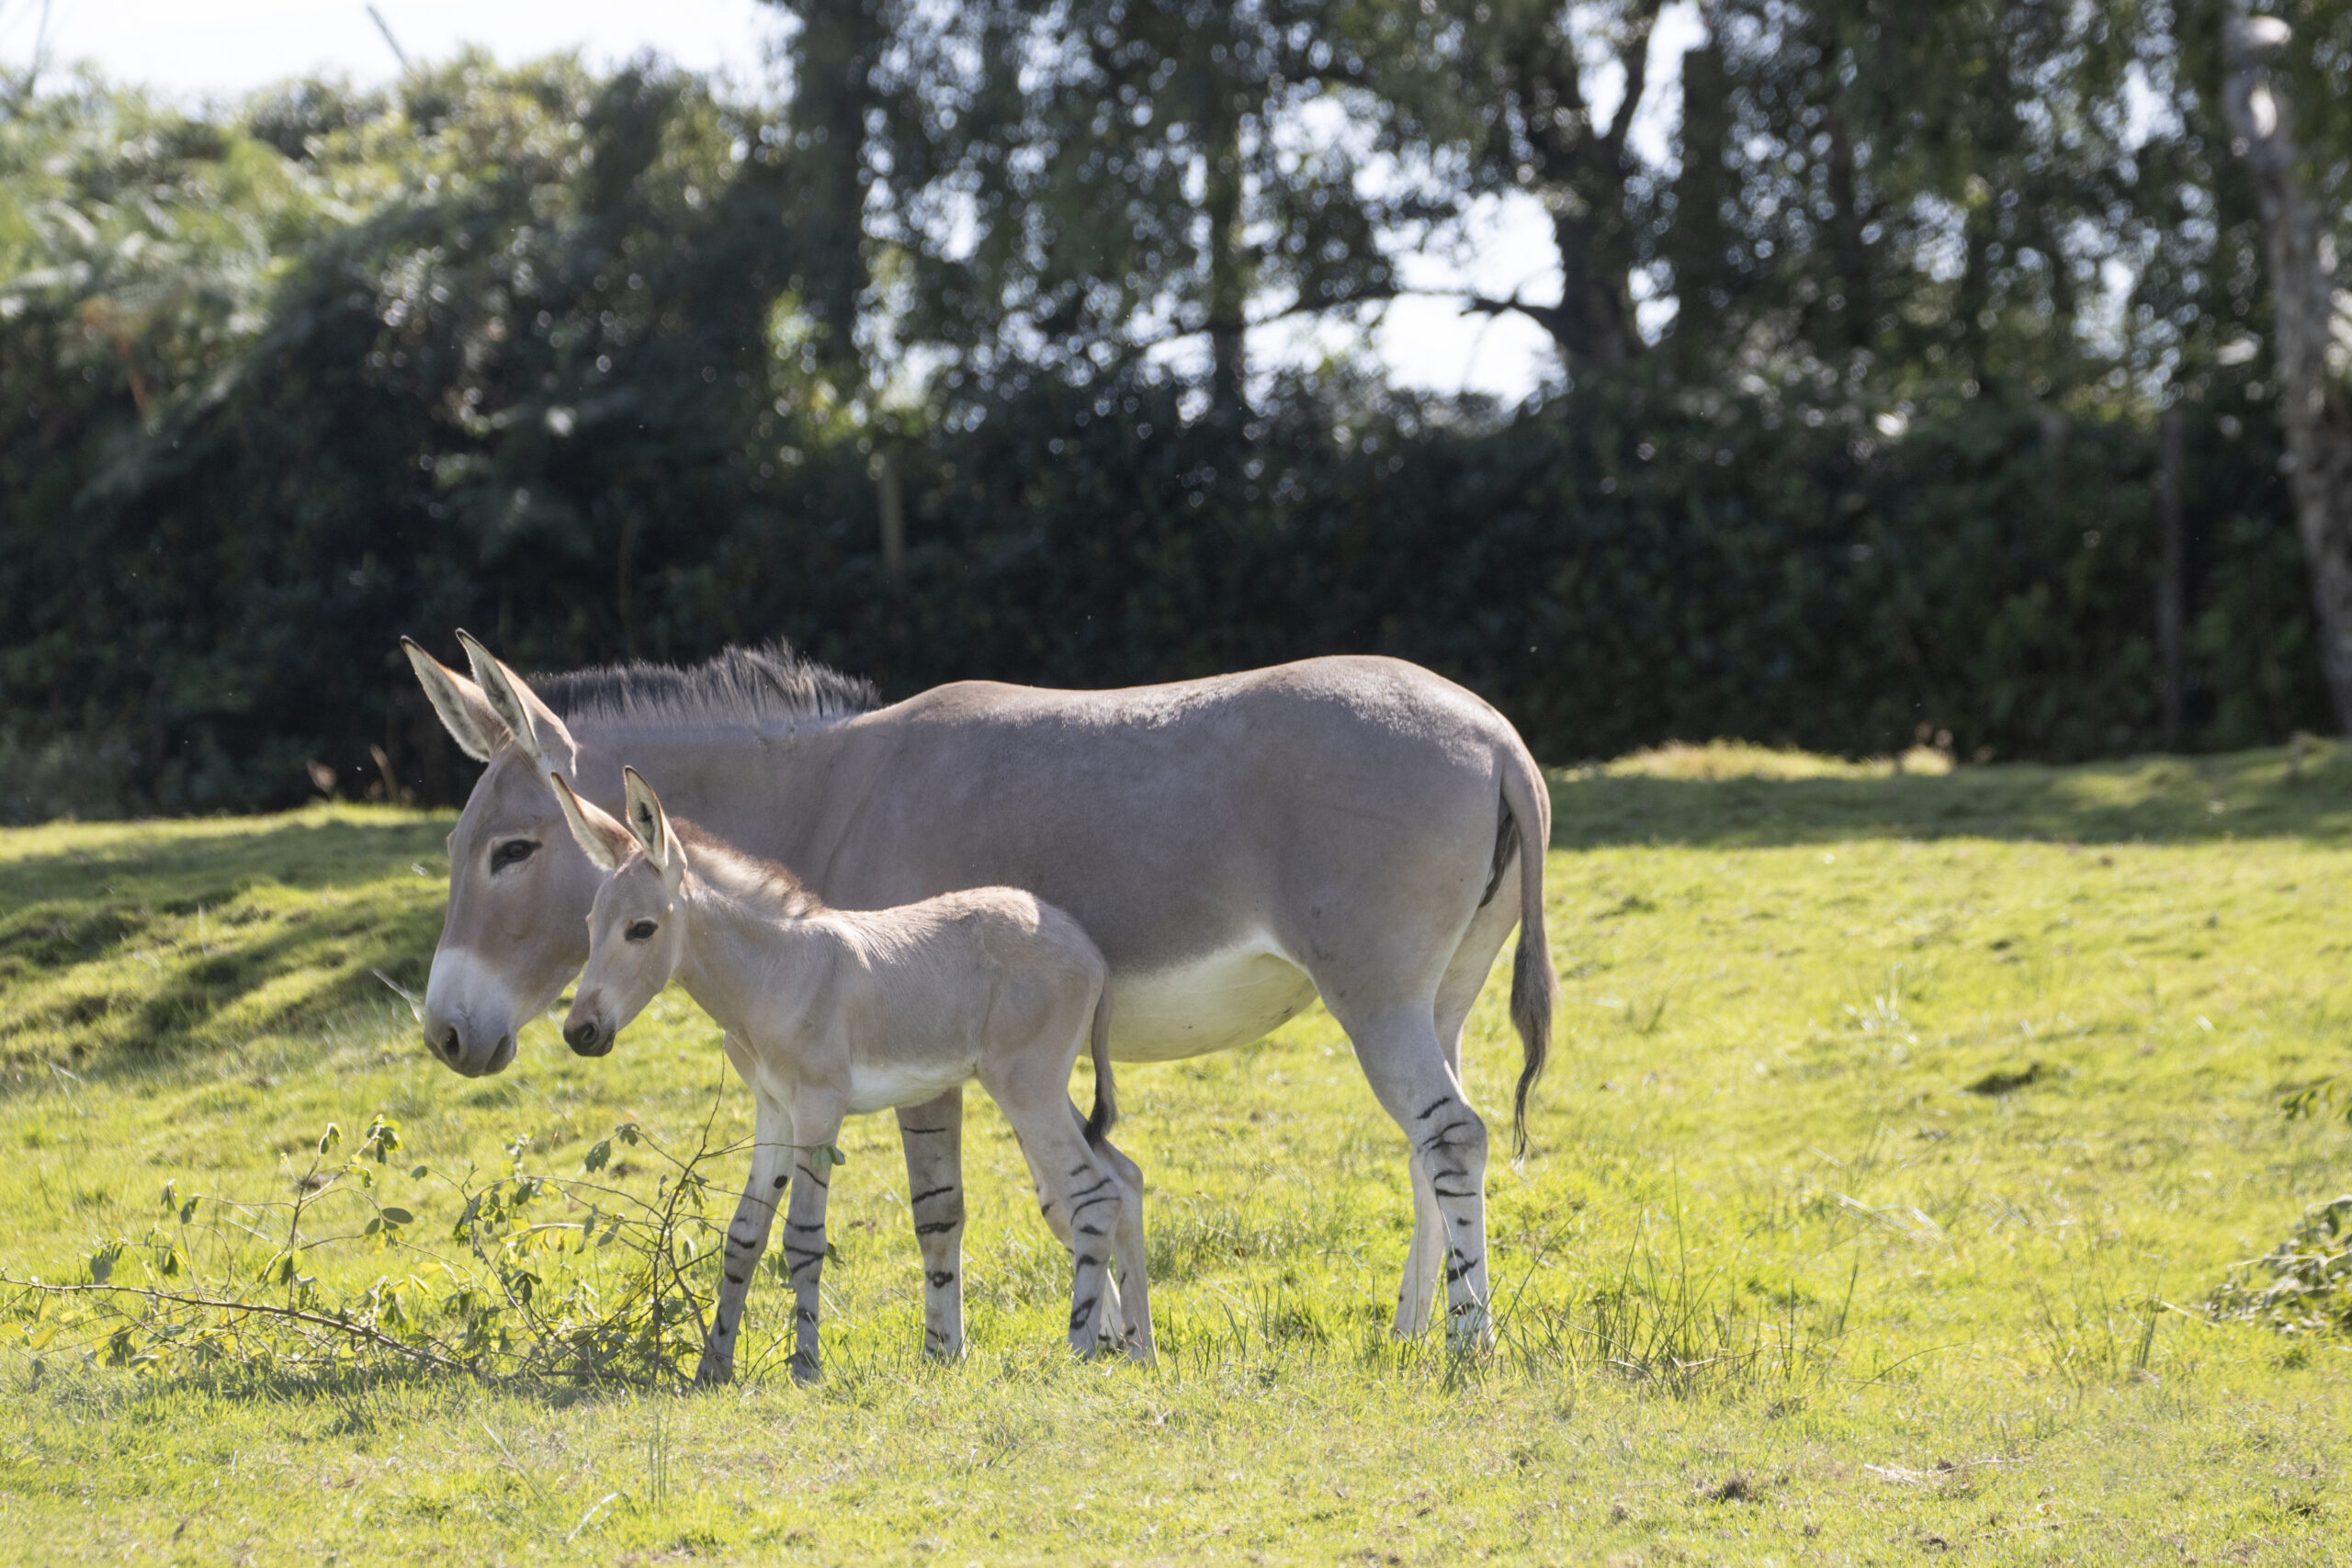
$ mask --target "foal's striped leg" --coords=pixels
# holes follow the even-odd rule
[[[791,1138],[790,1120],[782,1105],[763,1098],[756,1100],[754,1146],[748,1183],[727,1234],[721,1284],[715,1314],[696,1373],[696,1382],[709,1386],[731,1381],[734,1357],[750,1283],[767,1244],[775,1213],[786,1186]]]
[[[1059,1112],[1006,1101],[1006,1095],[995,1095],[1022,1146],[1047,1224],[1070,1251],[1073,1260],[1072,1308],[1068,1328],[1072,1351],[1083,1357],[1122,1342],[1117,1289],[1108,1265],[1125,1197],[1119,1179],[1085,1139]]]
[[[796,1382],[813,1383],[821,1376],[819,1322],[821,1269],[826,1254],[825,1213],[833,1166],[823,1152],[838,1136],[842,1117],[838,1107],[797,1105],[792,1115],[796,1179],[792,1184],[782,1246],[795,1295],[795,1351],[790,1366]]]
[[[925,1274],[925,1354],[943,1359],[959,1359],[964,1350],[963,1292],[961,1275],[961,1242],[966,1218],[960,1155],[963,1100],[960,1087],[919,1106],[900,1108],[898,1112],[909,1179],[910,1207]]]

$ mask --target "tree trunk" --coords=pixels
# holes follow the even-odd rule
[[[1241,220],[1242,176],[1239,120],[1229,85],[1219,82],[1218,110],[1210,129],[1205,185],[1209,276],[1206,321],[1211,351],[1211,406],[1216,417],[1237,420],[1246,416],[1246,310],[1248,291]]]
[[[2326,357],[2334,292],[2321,255],[2319,223],[2302,184],[2286,104],[2276,96],[2261,62],[2289,39],[2288,28],[2272,17],[2238,16],[2226,24],[2224,38],[2228,72],[2224,101],[2233,134],[2233,151],[2245,161],[2256,187],[2271,283],[2276,391],[2290,465],[2290,486],[2312,582],[2322,663],[2339,731],[2352,732],[2352,412],[2329,378]]]
[[[810,141],[798,154],[804,214],[797,235],[802,251],[799,280],[805,305],[825,330],[819,352],[832,369],[858,378],[861,356],[854,334],[863,294],[868,281],[864,218],[870,178],[865,159],[866,118],[879,100],[871,81],[884,37],[876,0],[778,0],[797,15],[801,26],[791,45],[795,98],[791,121]]]
[[[2163,411],[2158,423],[2158,512],[2160,533],[2160,558],[2156,614],[2157,637],[2162,674],[2161,708],[2163,749],[2171,753],[2181,750],[2184,734],[2185,642],[2186,604],[2185,582],[2186,537],[2183,502],[2185,459],[2182,411],[2177,403]]]

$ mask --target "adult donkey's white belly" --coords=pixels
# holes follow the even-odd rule
[[[1248,943],[1198,956],[1156,971],[1118,971],[1113,984],[1112,1049],[1115,1059],[1145,1062],[1175,1060],[1236,1047],[1261,1037],[1304,1010],[1316,997],[1316,987],[1306,974],[1261,938]]]

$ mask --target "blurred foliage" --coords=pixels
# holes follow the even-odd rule
[[[1718,734],[1861,755],[1938,741],[1952,754],[2075,758],[2151,747],[2160,735],[2154,423],[2166,402],[2185,410],[2188,743],[2241,747],[2324,722],[2299,551],[2281,488],[2251,203],[2219,134],[2211,18],[2164,6],[1713,0],[1675,85],[1648,85],[1657,5],[1256,0],[927,6],[778,6],[792,97],[763,104],[647,61],[599,76],[562,59],[514,69],[461,58],[379,92],[295,82],[228,110],[186,112],[83,78],[0,97],[0,817],[241,809],[332,794],[448,801],[467,779],[396,653],[403,631],[448,654],[458,624],[538,668],[630,656],[678,660],[780,635],[900,694],[962,675],[1091,685],[1173,678],[1333,650],[1396,652],[1470,683],[1558,761]],[[1471,311],[1533,318],[1560,347],[1560,375],[1522,409],[1399,393],[1345,355],[1304,371],[1250,366],[1247,324],[1368,314],[1404,291],[1405,253],[1468,243],[1470,217],[1510,191],[1544,203],[1568,286],[1561,304],[1474,299]],[[2340,78],[2346,6],[2294,6],[2302,98]],[[2330,104],[2308,117],[2317,190],[2337,190],[2352,125]],[[1629,101],[1667,114],[1668,158],[1634,133]],[[892,506],[905,525],[902,561],[881,544]]]

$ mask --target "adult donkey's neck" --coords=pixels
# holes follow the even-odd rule
[[[815,881],[824,858],[831,795],[840,784],[838,729],[847,721],[835,717],[806,717],[788,728],[719,727],[702,728],[580,724],[572,729],[581,752],[573,773],[583,794],[608,810],[619,811],[621,765],[633,766],[653,784],[674,817],[693,821],[736,848]]]

